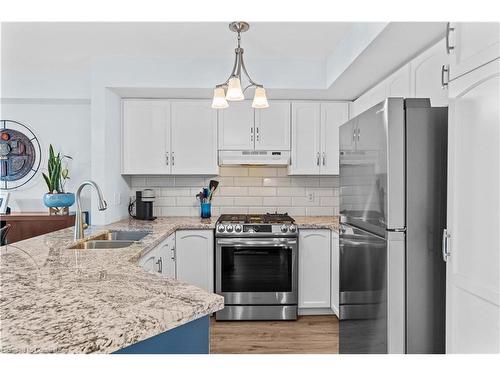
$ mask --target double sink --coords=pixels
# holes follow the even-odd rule
[[[70,247],[70,249],[110,249],[125,248],[130,246],[136,242],[139,241],[149,234],[151,233],[147,231],[130,231],[112,230],[107,232],[91,238],[85,241],[80,242]]]

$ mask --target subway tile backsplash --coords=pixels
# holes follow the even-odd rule
[[[286,212],[293,216],[300,216],[337,215],[339,210],[339,176],[322,177],[318,176],[287,176],[287,167],[230,166],[220,168],[220,175],[216,177],[210,176],[133,176],[131,180],[131,196],[135,195],[135,191],[147,188],[153,188],[156,194],[155,209],[155,216],[199,216],[199,202],[194,198],[203,186],[207,186],[211,178],[219,181],[219,187],[214,196],[212,203],[212,215],[219,215],[225,213],[247,213]]]

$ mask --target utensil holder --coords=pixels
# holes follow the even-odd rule
[[[210,218],[211,216],[211,203],[207,202],[208,203],[201,203],[201,218]]]

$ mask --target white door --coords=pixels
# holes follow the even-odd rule
[[[321,103],[321,129],[320,133],[321,145],[321,160],[320,173],[326,175],[339,175],[339,127],[347,121],[348,121],[348,103]]]
[[[172,101],[171,106],[171,156],[172,174],[218,174],[217,151],[217,112],[211,108],[210,101],[204,100],[190,100],[188,101]]]
[[[170,131],[169,123],[170,117],[170,102],[162,100],[127,100],[122,101],[123,108],[122,129],[122,174],[170,174],[170,168],[169,157]]]
[[[449,43],[452,48],[450,52],[450,80],[459,76],[483,65],[499,57],[500,57],[500,23],[496,22],[460,22],[458,23],[452,23],[450,26],[456,30],[449,32]]]
[[[255,124],[255,150],[275,150],[279,151],[284,150],[290,150],[290,129],[291,125],[290,120],[291,105],[290,102],[270,101],[270,108],[258,109],[255,112],[256,119]]]
[[[500,183],[500,113],[499,109],[500,97],[500,59],[483,67],[450,82],[449,87],[450,96],[449,123],[447,229],[450,237],[449,244],[450,254],[447,261],[447,302],[446,353],[500,353],[500,243],[499,239],[500,219]]]
[[[250,101],[243,101],[241,102],[230,102],[229,107],[218,111],[219,150],[254,150],[254,118],[255,114]]]
[[[320,103],[316,102],[292,102],[292,135],[291,164],[289,170],[289,174],[309,175],[308,174],[318,175],[320,168]]]
[[[446,53],[445,40],[443,39],[420,55],[411,62],[411,96],[418,98],[430,98],[432,106],[448,106],[448,92],[447,87],[443,88],[442,81],[442,66],[449,64],[449,57]],[[445,81],[448,77],[443,77]]]
[[[153,273],[160,275],[162,274],[161,270],[161,266],[159,261],[159,247],[156,247],[140,258],[138,264],[147,271]]]
[[[179,280],[199,287],[213,293],[213,280],[214,276],[213,272],[214,266],[214,242],[212,230],[182,230],[176,232],[176,256],[177,278]]]
[[[330,258],[331,252],[330,246],[331,238],[331,231],[327,229],[322,229],[318,230],[299,230],[299,242],[300,246],[299,255],[299,308],[331,308],[331,289],[330,270],[331,262]]]
[[[412,97],[410,91],[410,66],[411,65],[407,64],[401,68],[386,79],[386,97],[401,97],[405,98]],[[372,104],[375,105],[376,103]]]
[[[176,277],[175,254],[175,234],[173,234],[159,244],[155,250],[160,263],[159,269],[162,275],[167,277],[174,278]]]
[[[340,280],[339,278],[340,274],[339,269],[339,260],[340,262],[339,253],[339,235],[336,231],[332,231],[331,256],[331,308],[338,318],[339,316],[339,284]]]

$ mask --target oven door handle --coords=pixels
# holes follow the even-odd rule
[[[222,240],[220,239],[216,241],[218,245],[228,245],[236,247],[241,247],[264,246],[274,246],[279,247],[293,245],[297,244],[297,240],[271,240],[273,241],[253,240],[246,241],[238,240]]]

